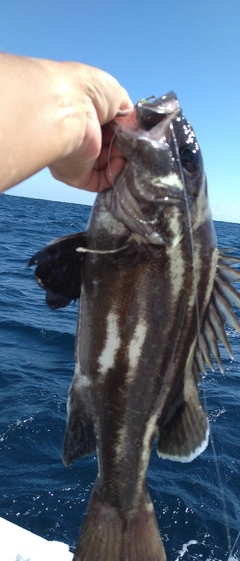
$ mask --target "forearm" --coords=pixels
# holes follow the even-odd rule
[[[13,56],[6,54],[0,54],[0,152],[1,156],[0,177],[0,187],[1,191],[18,183],[51,163],[64,157],[78,148],[85,133],[86,121],[85,111],[80,109],[85,98],[77,97],[72,82],[73,68],[76,63],[64,63]],[[69,65],[71,65],[71,71],[69,74]]]

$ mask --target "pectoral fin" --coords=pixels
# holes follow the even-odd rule
[[[86,248],[86,233],[82,232],[53,240],[49,244],[34,255],[29,262],[29,266],[36,265],[35,277],[39,285],[47,291],[46,297],[46,301],[50,308],[54,309],[67,306],[71,301],[80,297],[81,277],[81,264],[84,258],[84,254],[77,252],[77,248],[82,247]]]
[[[72,411],[69,415],[64,439],[62,457],[64,464],[68,467],[75,459],[91,454],[96,448],[96,442],[93,428],[93,424],[89,418],[84,414],[84,410],[80,411],[82,412]]]
[[[160,457],[183,462],[189,462],[196,458],[206,447],[208,443],[209,430],[208,425],[208,421],[199,399],[197,388],[192,382],[188,399],[182,403],[169,423],[159,428],[159,435],[157,452]]]
[[[86,384],[88,383],[86,380],[80,391],[81,381],[78,372],[74,377],[69,391],[67,409],[68,414],[64,439],[62,456],[64,464],[68,466],[79,457],[91,454],[96,448],[96,440],[94,432],[94,424],[91,417],[90,409],[87,395],[88,393]]]

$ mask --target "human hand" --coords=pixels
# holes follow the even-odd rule
[[[47,166],[55,178],[70,185],[96,192],[110,187],[124,164],[124,159],[112,140],[112,133],[107,125],[115,116],[119,110],[131,109],[132,105],[127,93],[112,76],[101,70],[77,62],[59,62],[43,59],[36,59],[0,53],[0,75],[4,76],[4,80],[0,81],[0,152],[4,166],[0,166],[0,191],[10,188]]]
[[[132,104],[127,93],[112,76],[101,70],[81,64],[76,64],[76,69],[74,82],[68,81],[72,85],[74,114],[75,118],[69,127],[69,147],[67,147],[67,155],[51,164],[49,168],[53,176],[57,179],[72,186],[95,192],[100,192],[110,187],[121,170],[125,162],[124,158],[114,142],[112,129],[108,124],[116,115],[119,110],[132,109]]]

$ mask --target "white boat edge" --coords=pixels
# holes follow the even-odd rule
[[[1,561],[51,561],[54,559],[58,559],[58,561],[72,561],[73,555],[69,550],[69,546],[63,542],[55,541],[49,541],[5,519],[0,517],[0,532],[1,554]]]

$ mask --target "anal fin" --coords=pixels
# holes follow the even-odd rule
[[[197,389],[193,385],[192,390],[187,400],[182,403],[171,420],[166,425],[159,428],[159,435],[157,452],[161,458],[185,462],[190,462],[203,452],[208,443],[209,432],[208,421],[199,399]]]

